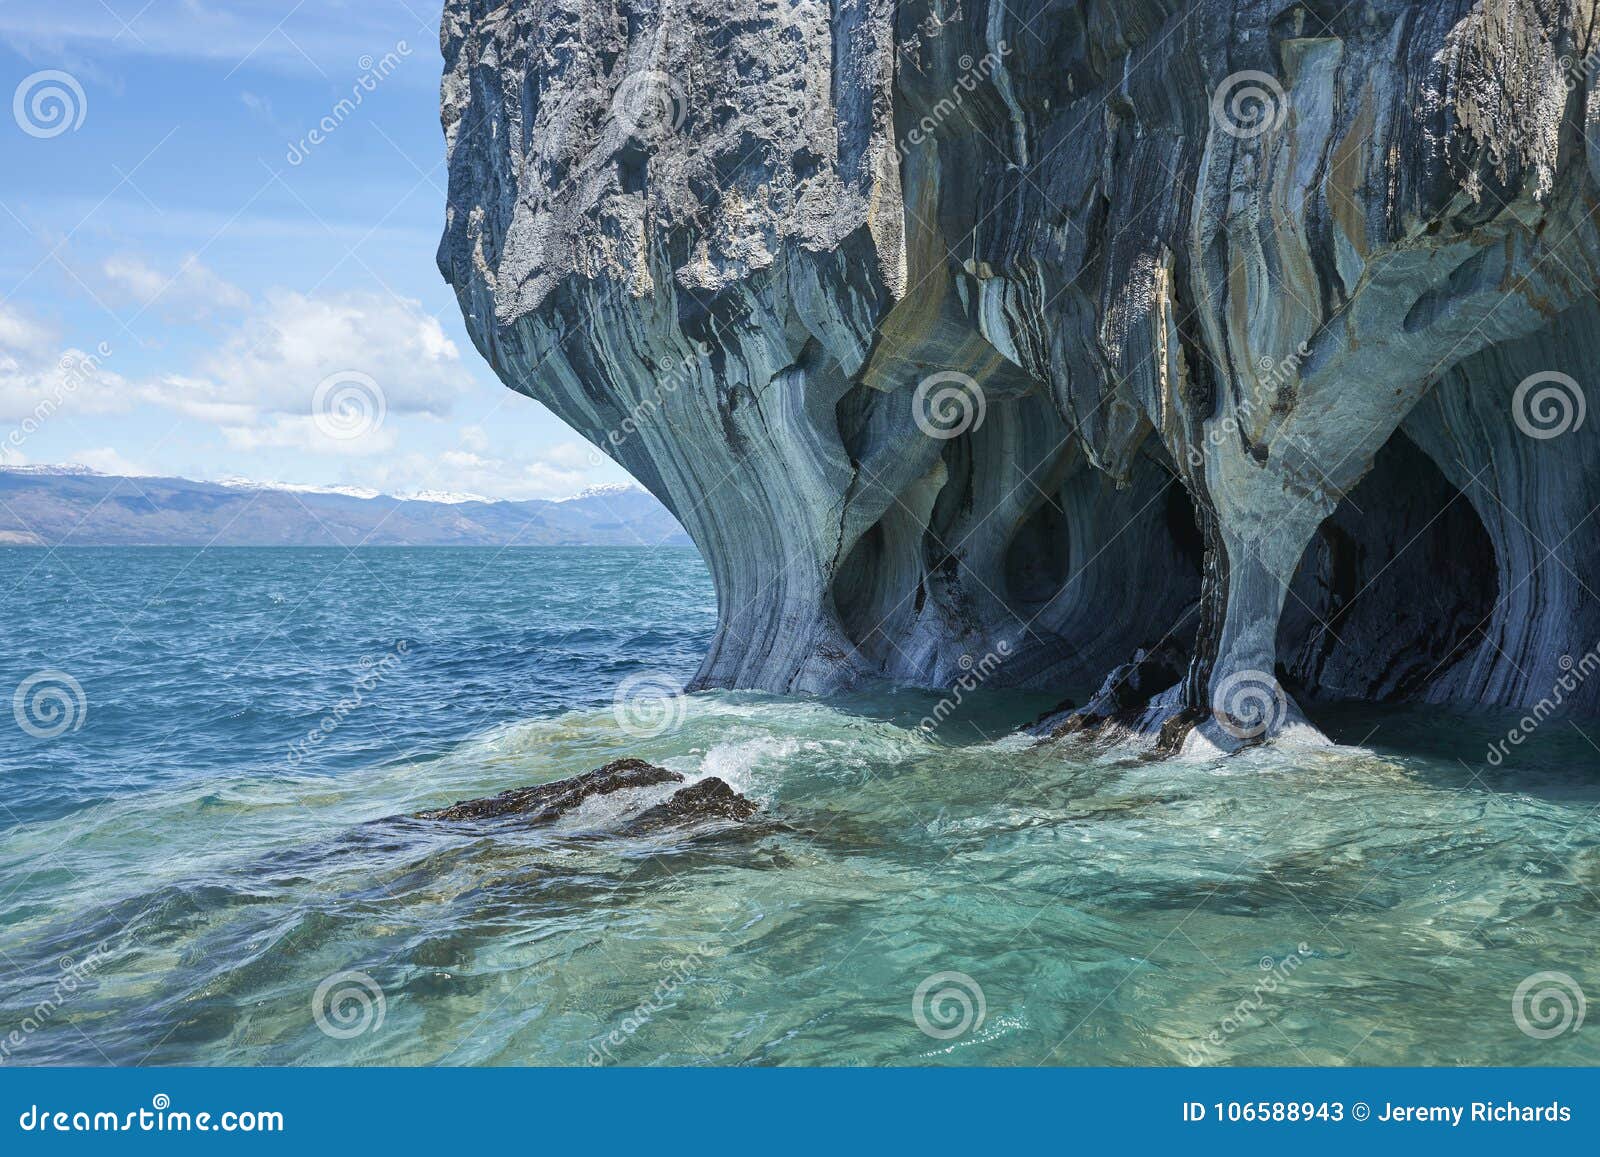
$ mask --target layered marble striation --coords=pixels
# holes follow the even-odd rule
[[[1214,0],[913,0],[722,0],[447,0],[442,34],[450,199],[439,260],[478,347],[508,385],[544,402],[668,504],[704,554],[719,592],[719,630],[699,684],[822,693],[870,677],[941,687],[976,667],[996,684],[1103,689],[1092,710],[1180,739],[1307,731],[1295,703],[1337,697],[1525,706],[1566,679],[1563,707],[1600,709],[1600,685],[1569,674],[1600,640],[1597,435],[1581,418],[1596,361],[1600,107],[1595,0]]]

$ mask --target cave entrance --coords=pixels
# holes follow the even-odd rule
[[[1495,554],[1487,529],[1467,497],[1448,481],[1431,458],[1398,430],[1375,456],[1372,470],[1323,523],[1306,549],[1287,593],[1276,639],[1280,678],[1295,695],[1309,701],[1357,700],[1391,703],[1417,699],[1480,644],[1499,592]]]
[[[1139,454],[1122,485],[1085,462],[1029,512],[1007,544],[1003,569],[1005,598],[1014,613],[1030,622],[1034,635],[1060,641],[1050,663],[1041,665],[1037,685],[1073,691],[1096,685],[1109,669],[1128,660],[1138,648],[1164,647],[1186,659],[1197,625],[1204,547],[1189,493],[1163,460],[1149,452]]]
[[[1046,607],[1066,583],[1071,573],[1070,533],[1067,518],[1057,495],[1045,496],[1017,529],[1006,549],[1003,571],[1007,601],[1021,612],[1031,616]]]

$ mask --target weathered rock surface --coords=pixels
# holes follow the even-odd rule
[[[1109,685],[1117,709],[1176,744],[1193,725],[1259,738],[1299,724],[1295,700],[1342,697],[1511,705],[1537,701],[1600,636],[1600,603],[1590,589],[1600,553],[1600,446],[1581,414],[1598,347],[1596,188],[1600,157],[1596,0],[1117,0],[918,0],[830,5],[806,0],[446,0],[443,28],[449,203],[439,258],[478,347],[508,385],[539,399],[617,460],[673,510],[708,561],[719,595],[719,630],[699,684],[824,692],[870,676],[940,687],[1005,643],[995,682],[1050,688],[1096,687],[1117,666],[1180,651],[1181,680],[1156,695],[1151,671]],[[1565,695],[1580,710],[1600,708],[1600,680]]]
[[[481,821],[514,817],[518,822],[533,825],[551,823],[577,810],[588,800],[627,791],[685,782],[685,776],[638,759],[621,759],[581,775],[548,784],[509,790],[494,796],[455,803],[449,807],[417,813],[416,819],[443,821]],[[642,834],[662,828],[712,822],[740,822],[753,817],[760,808],[716,777],[709,777],[672,793],[668,798],[639,812],[621,824],[621,834]]]
[[[646,832],[664,827],[719,821],[737,823],[749,820],[759,811],[759,807],[717,777],[709,777],[676,792],[664,802],[645,811],[625,824],[624,831],[630,833]]]

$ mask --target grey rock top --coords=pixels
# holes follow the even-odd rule
[[[699,683],[817,693],[873,677],[941,688],[981,670],[990,684],[1089,690],[1145,731],[1176,720],[1217,745],[1307,729],[1295,703],[1327,698],[1531,705],[1563,683],[1563,706],[1600,708],[1600,682],[1572,678],[1600,640],[1597,440],[1584,412],[1600,356],[1595,213],[1600,114],[1595,0],[1407,0],[1022,2],[447,0],[442,31],[449,201],[439,260],[478,347],[507,385],[540,400],[621,463],[676,514],[709,563],[719,594],[719,631]],[[1170,665],[1178,684],[1149,686]]]

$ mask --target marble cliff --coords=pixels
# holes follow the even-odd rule
[[[1600,633],[1597,436],[1584,411],[1600,358],[1596,179],[1600,177],[1600,42],[1595,0],[603,0],[446,0],[442,34],[449,193],[439,260],[478,348],[507,385],[545,403],[668,504],[703,553],[718,589],[719,628],[698,684],[821,693],[873,678],[942,687],[984,658],[991,685],[1100,690],[1087,712],[1186,743],[1311,733],[1301,706],[1339,698],[1526,707],[1559,691],[1565,708],[1600,710],[1600,678],[1585,680]]]

